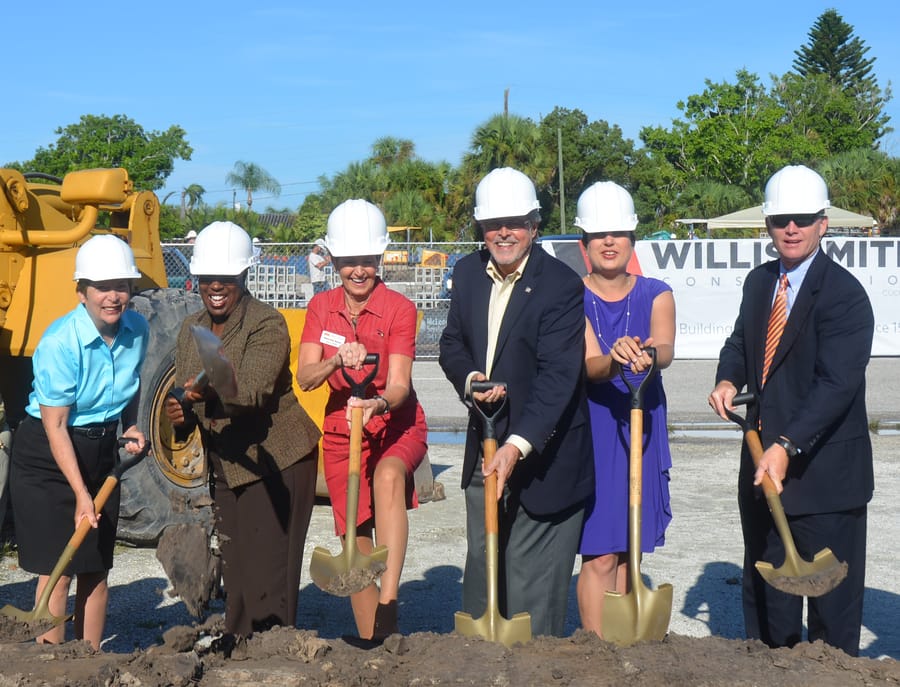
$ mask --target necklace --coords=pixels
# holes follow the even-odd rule
[[[357,302],[353,302],[357,307],[356,311],[352,308],[350,300],[345,295],[345,305],[347,309],[347,312],[351,320],[354,325],[365,308],[368,302],[368,298],[361,303]]]
[[[599,310],[596,302],[601,299],[591,291],[593,297],[592,301],[594,313],[594,319],[596,327],[596,332],[599,339],[606,347],[607,353],[611,351],[612,347],[603,337],[600,323]],[[633,288],[627,296],[625,308],[626,312],[624,334],[624,336],[628,336],[630,320],[630,305]]]

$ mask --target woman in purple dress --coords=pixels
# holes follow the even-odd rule
[[[592,269],[585,279],[586,355],[589,403],[593,435],[596,478],[595,496],[588,504],[580,548],[582,564],[577,586],[578,605],[583,627],[602,636],[601,619],[605,592],[626,593],[630,588],[627,572],[629,449],[630,445],[630,392],[620,377],[622,369],[633,385],[639,384],[652,362],[643,349],[646,345],[656,347],[658,369],[667,368],[673,360],[675,332],[675,304],[671,288],[662,281],[629,273],[628,266],[633,254],[637,221],[632,199],[626,190],[612,182],[598,182],[584,191],[578,201],[575,225],[583,229],[583,241]],[[644,553],[664,544],[665,530],[671,519],[668,484],[671,459],[667,436],[665,395],[660,375],[649,382],[644,394],[643,501],[641,542]]]

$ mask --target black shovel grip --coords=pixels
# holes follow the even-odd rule
[[[345,379],[350,386],[352,396],[359,398],[364,398],[366,387],[370,384],[377,374],[380,360],[380,354],[376,353],[370,353],[366,355],[363,364],[365,366],[374,366],[370,373],[361,381],[357,382],[348,372],[344,366],[341,367],[342,373]]]
[[[649,382],[657,372],[657,353],[655,348],[648,346],[642,350],[651,357],[651,365],[644,376],[640,383],[636,386],[629,381],[625,373],[624,367],[620,366],[619,375],[628,388],[631,396],[630,400],[632,409],[643,409],[643,396]]]
[[[495,420],[504,408],[507,399],[504,394],[503,400],[491,405],[495,406],[490,413],[484,404],[472,398],[472,403],[477,413],[481,416],[483,425],[484,437],[487,440],[496,440],[495,425]],[[495,387],[500,386],[506,391],[508,385],[504,382],[486,381],[474,381],[470,383],[470,393],[483,393],[491,390]]]
[[[738,406],[743,405],[750,406],[756,403],[756,395],[752,392],[745,392],[734,396],[731,402],[732,406]],[[747,420],[732,410],[725,408],[726,416],[741,427],[745,432],[749,428]]]

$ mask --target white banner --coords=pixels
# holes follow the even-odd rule
[[[725,339],[731,332],[739,308],[744,277],[752,268],[777,256],[770,239],[714,239],[716,240],[652,241],[643,240],[636,243],[636,255],[642,274],[663,280],[673,288],[676,305],[676,357],[690,359],[716,359]],[[830,257],[849,270],[865,287],[873,306],[875,318],[875,331],[872,356],[900,356],[900,239],[885,237],[826,237],[820,246]]]

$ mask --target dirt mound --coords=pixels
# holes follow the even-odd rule
[[[900,685],[900,666],[896,661],[853,658],[820,642],[772,651],[759,642],[670,635],[665,641],[618,648],[582,631],[564,639],[541,638],[514,648],[459,636],[419,633],[404,637],[395,634],[379,647],[363,650],[344,640],[322,639],[314,632],[280,628],[258,634],[234,646],[209,638],[220,620],[199,626],[171,628],[165,635],[165,644],[129,654],[94,653],[86,642],[71,642],[57,646],[29,644],[0,644],[0,687],[11,685],[119,686],[206,685],[221,687],[244,685],[382,685],[399,686],[453,684],[458,685],[565,686],[594,685],[767,685],[773,687],[847,687],[853,685]]]

